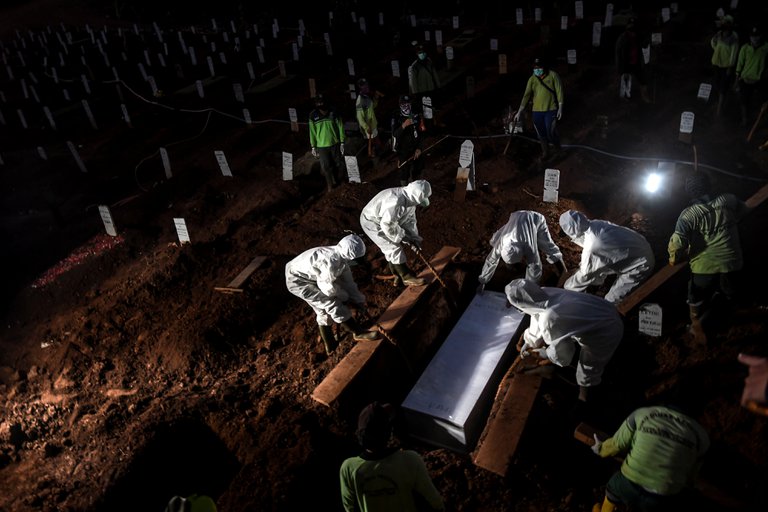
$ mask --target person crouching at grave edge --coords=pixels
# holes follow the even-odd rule
[[[580,347],[576,369],[576,381],[580,388],[579,400],[588,401],[590,390],[601,383],[603,371],[622,339],[624,328],[622,320],[615,306],[602,298],[592,295],[550,287],[540,287],[531,280],[517,279],[510,282],[504,289],[510,304],[530,317],[530,324],[521,337],[517,347],[522,358],[535,353],[544,363],[548,361],[560,366],[569,366],[576,353],[576,345]]]
[[[418,232],[416,217],[416,206],[428,207],[431,194],[431,185],[426,180],[417,180],[404,187],[396,187],[383,190],[371,199],[361,212],[360,221],[362,228],[366,234],[381,250],[396,281],[407,286],[421,286],[426,284],[425,279],[414,276],[408,265],[403,246],[407,245],[415,251],[421,251],[422,238]]]
[[[340,184],[340,181],[346,172],[343,156],[344,151],[345,133],[343,122],[333,109],[327,106],[323,95],[320,94],[314,98],[315,108],[309,115],[309,132],[312,156],[319,157],[322,171],[329,191]]]
[[[347,235],[335,246],[321,246],[305,251],[286,264],[285,270],[286,286],[291,293],[307,302],[315,313],[321,337],[327,354],[332,353],[339,344],[333,332],[330,321],[340,324],[341,329],[352,334],[354,341],[375,340],[379,338],[379,333],[364,330],[353,316],[346,303],[351,302],[360,310],[365,309],[365,297],[359,290],[353,278],[349,263],[356,260],[360,261],[365,258],[366,248],[361,238],[356,235]]]

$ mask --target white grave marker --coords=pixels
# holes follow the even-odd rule
[[[197,80],[195,83],[198,94],[200,98],[204,98],[204,91],[203,84],[201,80]]]
[[[347,59],[348,71],[350,76],[355,76],[355,69],[353,59],[349,58]]]
[[[678,3],[674,2],[670,4],[671,13],[676,14],[678,13]]]
[[[252,123],[252,119],[249,110],[246,108],[244,108],[243,111],[244,121],[245,119],[246,124],[251,125]]]
[[[567,30],[568,24],[568,16],[562,16],[561,19],[561,30]]]
[[[695,113],[687,111],[681,114],[680,133],[685,134],[691,134],[693,130],[695,118]]]
[[[173,218],[178,237],[180,243],[190,243],[191,241],[184,217],[183,218]]]
[[[293,132],[298,132],[299,126],[298,128],[297,111],[295,108],[289,108],[289,119],[291,124],[291,128]]]
[[[396,60],[391,60],[391,65],[393,77],[397,77],[398,79],[401,75],[400,74],[399,62]]]
[[[580,0],[575,2],[575,18],[578,19],[582,19],[584,18],[583,7],[583,1]]]
[[[606,10],[604,26],[608,27],[612,26],[613,13],[613,9],[614,7],[612,3],[610,3],[606,5]]]
[[[738,0],[731,0],[730,5],[730,9],[733,10],[737,9],[738,5]]]
[[[211,77],[215,77],[215,72],[213,60],[211,56],[208,56],[206,59],[207,61],[210,74]]]
[[[431,41],[431,32],[428,30],[424,32],[424,41],[428,42]]]
[[[257,52],[257,57],[259,61],[259,63],[264,64],[265,62],[265,60],[262,48],[260,46],[256,48]]]
[[[367,29],[366,22],[364,17],[360,17],[359,20],[359,25],[361,32],[363,32],[365,34],[367,33]]]
[[[157,97],[159,92],[154,78],[153,76],[148,76],[147,80],[150,86],[152,93],[153,96]]]
[[[519,25],[523,25],[523,12],[522,8],[517,8],[516,11],[516,24]]]
[[[125,104],[120,103],[120,106],[122,114],[123,119],[130,127],[131,125],[131,120]]]
[[[410,14],[410,19],[411,27],[415,28],[416,26],[416,16],[412,14],[411,16]]]
[[[425,119],[433,119],[433,114],[431,97],[427,96],[422,96],[422,111]]]
[[[383,12],[379,12],[378,15],[378,21],[380,26],[383,26],[384,24],[384,16]]]
[[[592,43],[593,47],[599,47],[601,42],[601,36],[602,26],[600,22],[594,22],[593,24],[592,39]]]
[[[24,114],[22,110],[21,109],[17,109],[17,113],[20,120],[21,124],[24,129],[28,129],[28,125]]]
[[[466,190],[472,191],[475,190],[475,172],[474,149],[474,145],[471,140],[465,140],[461,146],[459,158],[459,165],[463,168],[469,168],[470,170],[467,181]]]
[[[109,208],[107,205],[99,205],[99,212],[107,234],[111,236],[117,236],[116,228]]]
[[[662,20],[665,23],[669,21],[670,19],[670,9],[667,7],[663,8],[662,8],[661,12]]]
[[[575,48],[567,51],[567,63],[570,65],[575,65],[577,62],[577,56]]]
[[[361,179],[357,159],[355,156],[344,156],[347,172],[349,179],[349,183],[361,183]]]
[[[251,62],[247,62],[246,65],[247,70],[250,78],[251,80],[255,80],[255,74],[253,66]]]
[[[70,139],[67,142],[67,147],[69,148],[69,152],[72,153],[72,157],[75,159],[75,163],[77,163],[77,167],[79,168],[81,172],[89,172],[86,168],[82,158],[80,158],[80,153],[78,153],[77,149]]]
[[[544,181],[543,200],[546,202],[558,203],[558,195],[560,171],[556,169],[546,169],[545,172]]]
[[[650,336],[658,337],[662,335],[662,309],[658,304],[646,303],[641,306],[639,310],[639,332],[646,334]]]
[[[697,99],[701,99],[705,102],[707,102],[710,96],[712,88],[712,85],[708,83],[701,83],[698,90]]]
[[[225,65],[227,64],[227,61],[226,56],[224,52],[220,52],[219,55],[220,62]]]
[[[536,23],[540,23],[541,21],[541,8],[536,7],[534,10],[534,19]]]
[[[453,16],[452,21],[452,25],[453,29],[458,29],[459,27],[459,16]]]
[[[436,46],[441,47],[443,46],[443,38],[442,31],[440,30],[436,30],[435,33],[435,40]]]
[[[446,58],[449,62],[450,61],[454,60],[454,51],[453,47],[449,47],[451,46],[445,48]]]
[[[53,130],[57,130],[56,124],[53,118],[52,114],[50,110],[47,106],[43,106],[43,110],[46,117],[47,118],[50,125]]]
[[[234,83],[233,85],[233,89],[236,100],[237,101],[241,103],[245,102],[242,85],[238,83]]]
[[[644,63],[644,64],[648,64],[650,61],[650,45],[646,46],[641,49],[643,57]]]
[[[159,150],[166,177],[168,179],[172,179],[171,167],[168,155],[166,148],[162,147]]]
[[[197,65],[196,53],[194,47],[189,46],[191,47],[188,48],[189,52],[190,61],[193,66]]]
[[[91,125],[95,130],[99,130],[97,125],[95,119],[88,103],[87,100],[82,100],[82,104]]]
[[[232,177],[232,174],[224,153],[224,152],[220,150],[216,150],[214,153],[223,175],[224,176]]]
[[[651,37],[651,41],[653,45],[660,45],[662,42],[662,34],[660,33],[652,33]]]
[[[38,154],[42,160],[48,160],[47,154],[42,146],[37,146],[37,150]]]
[[[498,51],[498,39],[495,38],[491,38],[490,41],[490,50],[493,51]]]
[[[282,60],[278,60],[278,63],[279,75],[284,78],[287,76],[287,73],[285,61]]]
[[[299,61],[299,57],[298,44],[296,43],[292,43],[292,50],[293,60],[295,61]]]

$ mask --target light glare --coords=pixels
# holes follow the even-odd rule
[[[647,192],[653,193],[657,192],[660,187],[661,183],[661,176],[656,173],[651,173],[646,179],[645,188]]]

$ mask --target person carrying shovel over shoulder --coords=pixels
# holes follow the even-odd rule
[[[366,234],[382,251],[390,269],[397,281],[407,286],[424,286],[427,280],[415,276],[408,266],[403,246],[407,245],[419,250],[423,239],[419,234],[416,219],[416,206],[428,207],[431,194],[431,185],[425,180],[417,180],[404,187],[396,187],[383,190],[371,199],[361,212],[360,221],[362,228]]]

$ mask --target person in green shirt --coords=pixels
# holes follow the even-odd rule
[[[719,115],[725,100],[728,90],[732,84],[732,77],[739,49],[739,40],[738,35],[733,29],[733,17],[729,15],[725,15],[719,22],[720,28],[711,39],[710,43],[713,50],[711,61],[715,72],[714,82],[714,87],[718,94],[717,114]]]
[[[742,46],[739,52],[736,67],[736,87],[739,94],[742,126],[747,126],[747,114],[754,91],[760,87],[765,67],[766,55],[768,55],[768,44],[764,41],[761,33],[757,27],[753,27],[750,36],[750,41]]]
[[[703,457],[709,447],[709,436],[698,422],[675,406],[654,406],[639,408],[630,414],[612,437],[602,441],[595,435],[592,451],[601,457],[625,456],[621,469],[608,480],[604,502],[594,505],[593,512],[612,512],[617,504],[623,504],[637,511],[662,510],[674,504],[682,491],[693,484]],[[685,510],[684,506],[674,509]]]
[[[344,150],[345,134],[343,122],[333,109],[328,107],[322,95],[317,95],[315,99],[315,108],[309,115],[309,132],[312,156],[319,157],[322,171],[329,191],[338,185],[346,168],[343,157]]]
[[[547,158],[549,145],[559,148],[560,144],[559,136],[555,125],[562,117],[564,97],[562,82],[558,74],[554,71],[550,70],[543,59],[538,58],[534,60],[533,74],[528,80],[518,111],[515,116],[515,122],[519,124],[523,112],[530,100],[532,102],[533,122],[541,145],[543,158]]]
[[[379,91],[372,91],[369,83],[366,78],[361,78],[358,82],[358,94],[355,105],[356,109],[356,116],[361,133],[368,143],[369,152],[369,156],[373,157],[381,153],[382,147],[378,134],[378,123],[375,110],[377,108],[379,99],[382,95]]]
[[[360,455],[346,459],[340,469],[341,498],[345,512],[412,512],[429,510],[436,511],[444,510],[442,498],[432,482],[423,460],[419,454],[411,450],[405,450],[389,447],[395,410],[391,405],[374,402],[364,408],[359,415],[357,434],[358,441],[363,450]]]
[[[686,178],[685,189],[693,203],[683,210],[679,216],[673,233],[668,244],[669,264],[673,265],[685,260],[689,261],[691,276],[689,283],[688,298],[691,321],[691,333],[699,340],[704,340],[703,319],[710,311],[714,294],[718,290],[732,303],[736,298],[735,272],[739,271],[743,265],[737,222],[748,210],[746,204],[731,194],[727,193],[716,195],[711,193],[711,187],[708,177],[700,171]]]

